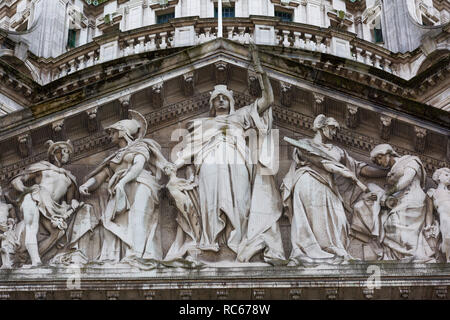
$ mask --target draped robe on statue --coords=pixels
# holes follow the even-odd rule
[[[428,243],[423,233],[426,222],[426,215],[432,213],[427,211],[426,199],[427,195],[422,189],[425,184],[426,174],[425,168],[418,157],[407,155],[400,158],[392,167],[388,175],[388,182],[394,185],[400,180],[407,168],[413,169],[416,173],[412,181],[405,189],[393,194],[398,200],[398,204],[394,207],[382,217],[381,242],[384,249],[384,260],[399,260],[421,262],[435,262],[434,252]]]
[[[276,164],[272,153],[274,145],[271,129],[272,121],[271,109],[266,110],[261,117],[258,112],[257,101],[230,114],[194,120],[192,130],[179,156],[188,164],[193,157],[194,162],[202,229],[198,245],[198,249],[218,252],[222,234],[225,243],[238,257],[238,261],[249,261],[251,257],[259,251],[264,249],[264,258],[266,262],[277,263],[284,260],[284,255],[278,221],[281,215],[281,201],[274,182],[273,170]],[[165,259],[181,257],[187,250],[181,243],[182,238],[178,236]],[[245,138],[247,134],[251,137],[248,139],[252,142],[252,135],[246,130],[255,129],[254,133],[258,135],[258,142],[248,149]]]
[[[349,243],[349,225],[346,211],[351,214],[351,209],[349,205],[362,192],[352,180],[335,175],[325,170],[324,166],[316,165],[303,159],[298,148],[294,148],[293,161],[289,171],[283,180],[281,188],[283,197],[283,202],[291,221],[291,234],[292,250],[290,258],[291,262],[298,264],[305,262],[328,262],[332,263],[338,261],[352,259],[351,255],[346,251]],[[356,161],[343,150],[331,144],[319,144],[310,139],[301,140],[313,149],[319,150],[326,153],[329,157],[342,164],[357,176],[366,164]]]
[[[159,232],[159,205],[158,192],[161,187],[158,183],[160,171],[167,163],[161,154],[159,145],[151,139],[140,139],[117,151],[109,157],[95,170],[88,177],[92,177],[102,170],[107,170],[109,174],[108,184],[109,196],[105,209],[101,216],[102,224],[105,230],[100,255],[97,260],[104,261],[118,262],[125,258],[161,260],[162,256],[161,238]],[[150,166],[151,171],[145,168],[141,171],[136,179],[126,184],[124,190],[112,193],[116,185],[128,172],[132,168],[132,163],[125,163],[124,156],[131,155],[142,155]],[[110,167],[111,162],[116,165],[115,171]]]

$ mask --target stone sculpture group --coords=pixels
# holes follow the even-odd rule
[[[144,269],[162,266],[195,266],[204,264],[212,254],[218,256],[223,249],[229,250],[237,263],[264,262],[273,265],[316,265],[322,263],[347,263],[351,261],[392,260],[406,262],[450,262],[450,168],[440,168],[432,176],[438,187],[425,191],[426,171],[419,158],[411,155],[400,156],[388,143],[375,146],[370,155],[374,166],[355,160],[344,150],[332,143],[340,124],[333,118],[318,114],[313,125],[315,136],[310,139],[284,139],[294,147],[291,166],[279,189],[275,182],[276,160],[273,154],[272,113],[273,93],[269,79],[254,54],[255,70],[259,77],[262,96],[251,104],[236,110],[232,92],[224,85],[217,85],[211,95],[209,117],[194,120],[190,124],[186,143],[173,163],[165,159],[157,142],[146,138],[147,126],[145,118],[137,112],[130,111],[131,119],[121,120],[105,129],[118,149],[97,166],[77,189],[76,177],[62,167],[69,162],[74,149],[70,141],[48,141],[48,160],[32,164],[11,180],[12,192],[6,199],[0,198],[0,244],[2,268],[37,266],[42,264],[57,265],[80,263],[116,264],[126,262]],[[178,211],[176,236],[167,253],[163,255],[160,231],[159,190],[164,187],[158,183],[163,173],[168,176],[167,189]],[[289,217],[291,228],[291,254],[286,256],[283,247],[279,223],[283,212]],[[365,178],[383,179],[390,187],[385,188],[373,183],[363,184]],[[256,133],[254,145],[246,140],[248,130]],[[90,237],[90,232],[98,227],[100,236],[96,238]],[[178,171],[182,167],[186,175],[183,179]],[[15,202],[17,211],[8,202]]]

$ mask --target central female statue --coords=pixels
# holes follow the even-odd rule
[[[202,228],[200,236],[197,240],[197,249],[218,252],[221,243],[236,253],[238,262],[246,262],[255,254],[264,249],[264,258],[266,262],[275,263],[285,260],[278,223],[281,212],[281,200],[274,182],[273,172],[264,174],[264,170],[270,168],[274,161],[273,155],[266,149],[270,147],[272,117],[270,105],[273,101],[273,94],[270,82],[258,61],[255,65],[256,70],[262,77],[262,96],[250,105],[235,111],[235,103],[232,92],[224,85],[216,85],[210,99],[210,117],[194,120],[186,144],[180,152],[175,164],[177,169],[193,161],[195,180],[198,186],[199,212]],[[175,242],[173,248],[169,252],[165,259],[182,257],[186,250],[182,250],[182,245]],[[246,143],[246,135],[254,141],[250,132],[252,128],[258,141],[258,146],[248,147]],[[250,153],[257,148],[259,153],[253,162]]]

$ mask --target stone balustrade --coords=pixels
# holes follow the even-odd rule
[[[243,44],[253,41],[257,44],[304,50],[334,55],[353,60],[397,75],[393,66],[397,64],[410,63],[405,59],[400,58],[384,48],[364,40],[357,38],[355,34],[330,28],[323,28],[305,24],[288,22],[281,22],[278,18],[258,16],[252,16],[248,18],[230,18],[223,21],[224,37]],[[94,38],[92,42],[69,51],[52,61],[50,81],[55,80],[75,72],[103,62],[144,52],[159,50],[175,47],[198,45],[217,38],[217,20],[210,18],[187,17],[189,18],[172,19],[169,23],[153,25],[124,32],[116,31]]]

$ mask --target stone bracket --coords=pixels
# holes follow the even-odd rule
[[[194,71],[193,71],[183,74],[183,79],[182,83],[183,91],[185,96],[192,96],[194,95],[195,87],[195,75],[196,75]]]
[[[414,148],[416,152],[422,153],[425,151],[426,145],[427,130],[425,128],[417,127],[419,126],[414,126]]]
[[[380,134],[380,138],[381,138],[384,140],[389,140],[392,130],[392,118],[388,116],[381,115],[380,118],[380,131],[379,129]]]
[[[281,81],[280,80],[280,85],[281,103],[283,106],[290,107],[292,103],[293,93],[293,89],[291,84]]]
[[[228,65],[226,62],[221,61],[214,63],[215,71],[215,76],[216,84],[227,84],[228,80],[228,68],[229,70]]]
[[[347,104],[346,112],[345,117],[345,122],[347,126],[348,127],[353,129],[358,127],[358,126],[360,122],[360,114],[359,109],[357,106],[349,104]]]
[[[100,128],[100,122],[98,117],[97,116],[98,107],[96,107],[86,111],[87,119],[87,123],[88,131],[91,133],[93,133],[99,130]]]
[[[160,82],[152,86],[152,103],[153,107],[158,109],[162,107],[163,106],[164,98],[164,83],[162,82]]]
[[[66,132],[65,123],[64,119],[57,121],[52,123],[52,136],[54,141],[65,141],[66,139]]]
[[[31,155],[32,153],[32,139],[30,134],[28,133],[18,136],[17,141],[18,142],[17,146],[19,155],[23,158],[25,158]]]
[[[128,112],[131,107],[131,94],[128,94],[118,99],[120,104],[120,118],[123,119],[127,119],[129,118],[129,114]]]
[[[325,114],[325,107],[324,103],[325,99],[325,95],[319,93],[313,92],[313,110],[314,116],[316,116],[320,114]]]

